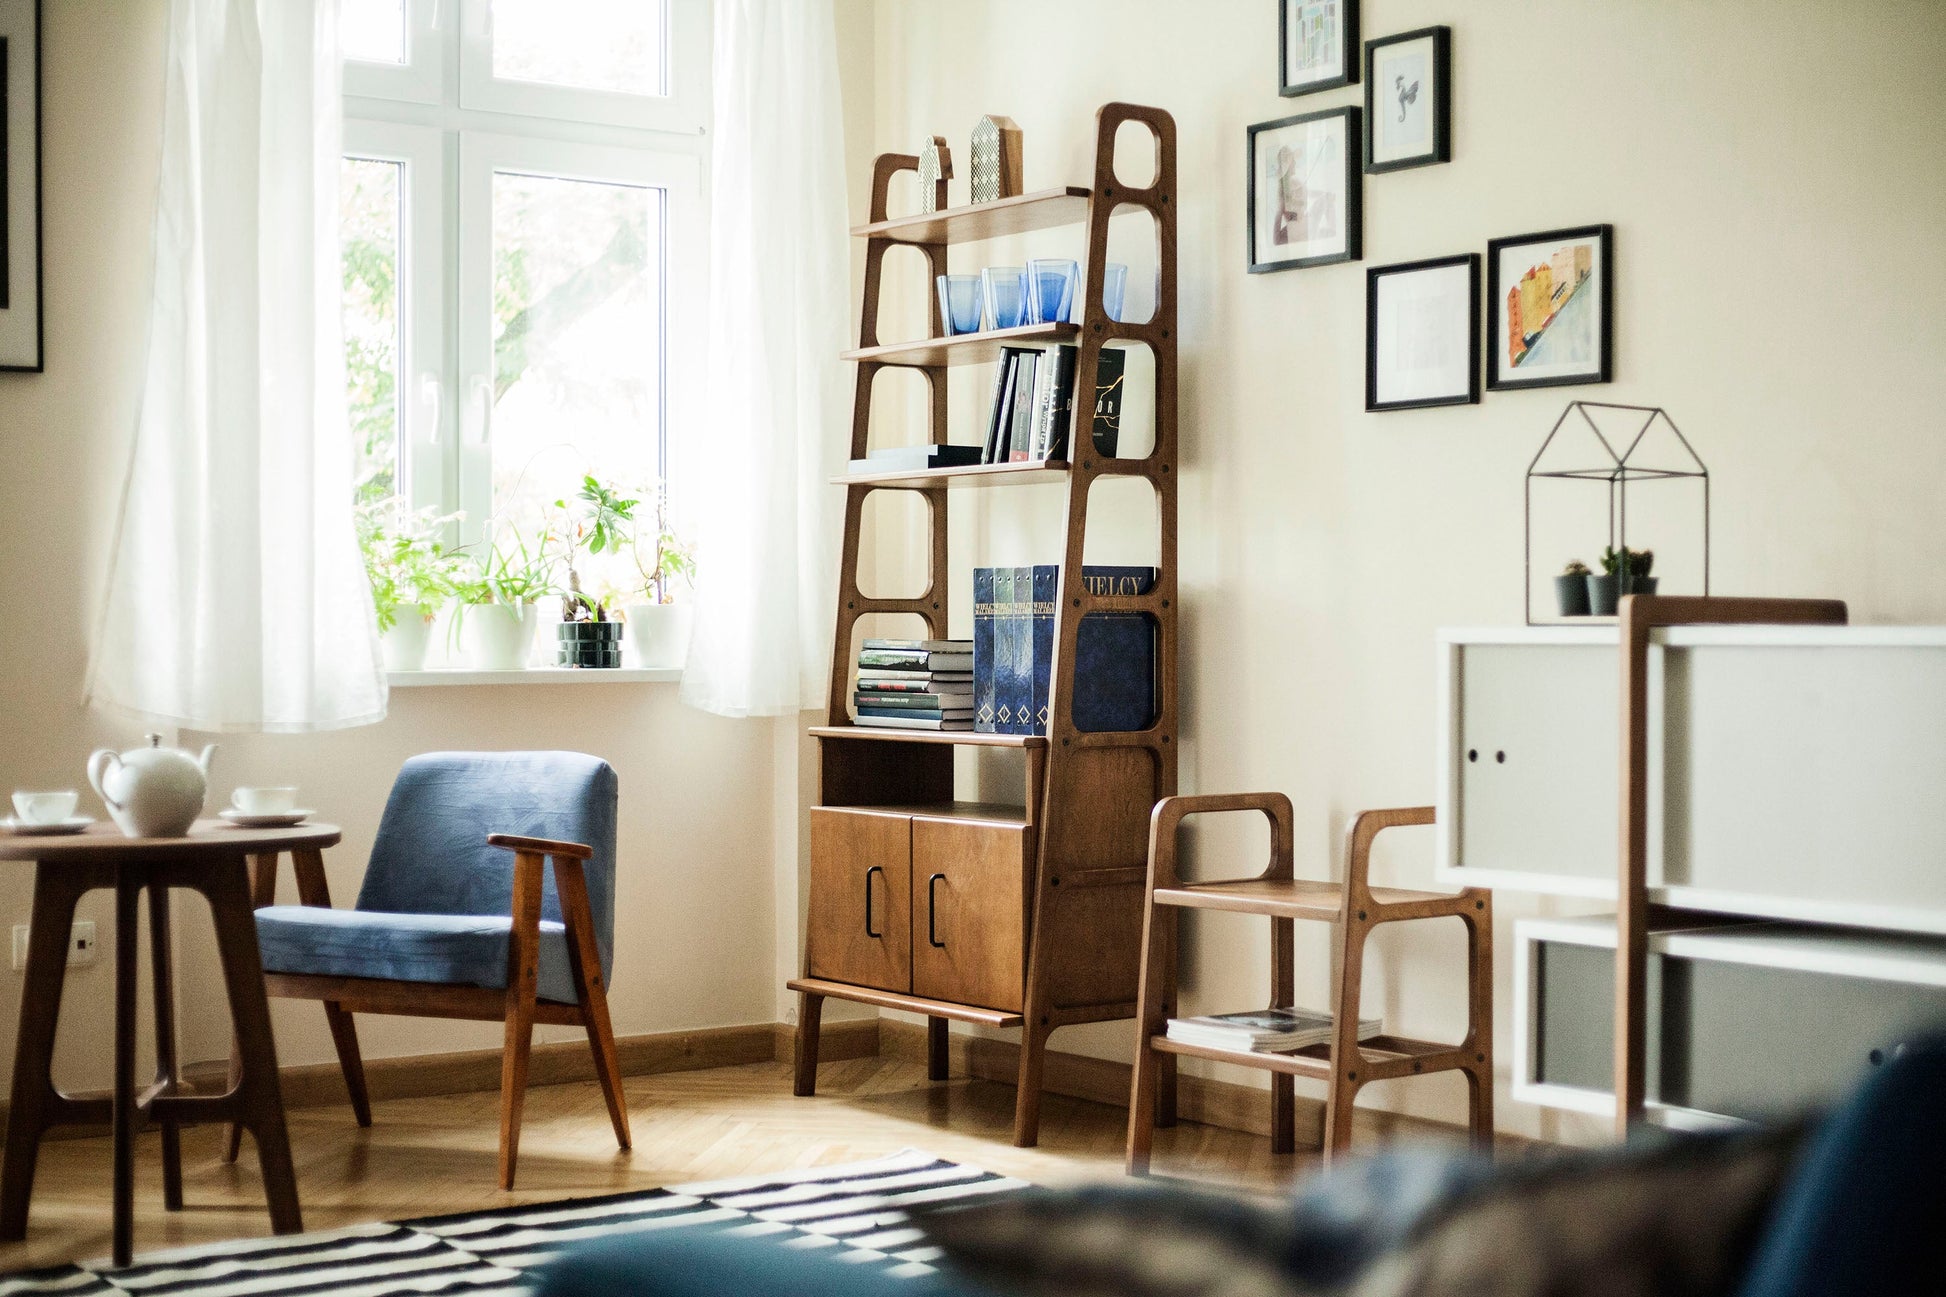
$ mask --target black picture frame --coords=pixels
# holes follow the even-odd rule
[[[1276,0],[1278,7],[1278,52],[1279,94],[1284,97],[1295,97],[1355,84],[1359,77],[1359,0],[1335,0],[1341,10],[1343,26],[1341,60],[1342,74],[1337,77],[1295,83],[1291,81],[1288,57],[1290,46],[1290,22],[1293,7],[1303,5],[1308,0]]]
[[[1481,257],[1476,251],[1367,269],[1366,320],[1365,410],[1375,412],[1474,404],[1481,400]],[[1379,397],[1379,359],[1378,330],[1380,311],[1380,287],[1382,279],[1449,269],[1462,264],[1468,268],[1468,300],[1465,317],[1466,355],[1464,389],[1451,394],[1382,402]]]
[[[1246,209],[1246,251],[1249,273],[1256,274],[1362,260],[1362,224],[1361,109],[1354,105],[1302,114],[1250,125],[1246,133],[1247,196]],[[1342,119],[1344,180],[1343,185],[1344,248],[1338,252],[1278,260],[1262,260],[1257,244],[1258,228],[1258,138],[1264,133],[1328,119]]]
[[[1612,382],[1613,324],[1613,225],[1597,224],[1493,239],[1487,244],[1486,363],[1486,387],[1489,392]],[[1512,376],[1502,370],[1501,357],[1510,350],[1511,320],[1507,314],[1501,267],[1503,252],[1531,246],[1536,250],[1576,242],[1593,244],[1600,264],[1592,266],[1587,276],[1577,279],[1576,293],[1588,282],[1597,286],[1595,358],[1590,369],[1532,377]],[[1520,363],[1519,359],[1510,359],[1509,370]],[[1527,338],[1538,337],[1538,333],[1524,333]],[[1551,312],[1547,321],[1550,325],[1555,317]]]
[[[43,153],[41,48],[42,0],[0,0],[0,38],[5,44],[5,58],[0,77],[0,112],[7,112],[23,93],[31,102],[31,127],[28,131],[6,133],[0,157],[0,258],[4,258],[4,299],[0,299],[0,372],[44,373],[42,158]],[[15,237],[17,225],[26,225],[27,238]]]
[[[1364,165],[1367,174],[1378,174],[1446,163],[1451,160],[1451,124],[1450,101],[1451,63],[1451,29],[1447,26],[1434,26],[1371,40],[1364,45],[1364,99],[1367,122]],[[1380,52],[1388,46],[1430,41],[1432,86],[1427,93],[1431,130],[1427,151],[1382,161],[1375,160],[1382,120],[1389,120],[1394,103],[1388,99],[1382,106],[1377,100],[1387,89],[1380,85],[1375,66]]]

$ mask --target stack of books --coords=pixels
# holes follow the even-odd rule
[[[859,725],[876,727],[946,731],[971,729],[974,717],[972,640],[904,640],[867,638],[860,654],[857,684],[853,699]]]
[[[1246,1052],[1285,1053],[1332,1041],[1335,1029],[1334,1014],[1288,1007],[1169,1020],[1165,1036],[1170,1040],[1206,1048]],[[1381,1018],[1360,1019],[1357,1036],[1362,1042],[1382,1033]]]
[[[1072,343],[1044,350],[1031,347],[1003,347],[996,374],[980,463],[1041,462],[1066,458],[1070,438],[1078,347]],[[1121,349],[1103,349],[1099,356],[1091,434],[1099,454],[1116,454],[1125,354]]]
[[[1050,718],[1055,619],[1061,572],[1058,565],[974,569],[973,684],[976,731],[1003,734],[1046,735]],[[1082,732],[1124,732],[1146,729],[1156,717],[1157,627],[1146,613],[1101,613],[1084,615],[1078,630],[1071,717]],[[1082,584],[1094,594],[1143,594],[1152,589],[1159,573],[1152,567],[1089,566],[1082,569]]]

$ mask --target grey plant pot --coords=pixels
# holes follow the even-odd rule
[[[1617,611],[1620,579],[1618,575],[1590,573],[1585,579],[1590,614],[1597,616],[1614,616]]]
[[[1587,616],[1590,611],[1588,579],[1584,574],[1562,574],[1554,578],[1559,614],[1564,617]]]
[[[1631,577],[1626,589],[1621,593],[1629,594],[1652,595],[1656,593],[1659,578],[1653,576]]]

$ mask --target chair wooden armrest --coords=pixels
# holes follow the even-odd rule
[[[1160,887],[1173,887],[1179,883],[1177,833],[1181,820],[1196,814],[1254,810],[1263,814],[1271,825],[1271,858],[1261,878],[1288,879],[1294,875],[1294,815],[1288,796],[1275,792],[1250,793],[1177,796],[1161,799],[1152,811],[1149,847],[1149,887],[1151,892]]]
[[[487,841],[489,846],[521,852],[547,855],[578,860],[592,859],[594,852],[591,846],[571,842],[504,834],[488,834]]]

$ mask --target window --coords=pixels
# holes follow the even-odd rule
[[[345,154],[340,202],[349,394],[361,499],[398,497],[410,507],[462,513],[457,540],[538,535],[550,505],[575,493],[589,473],[635,496],[666,485],[672,510],[681,515],[681,434],[698,379],[703,283],[702,165],[708,47],[706,0],[343,0],[341,38],[347,59]],[[583,567],[584,581],[627,583],[620,556]]]

